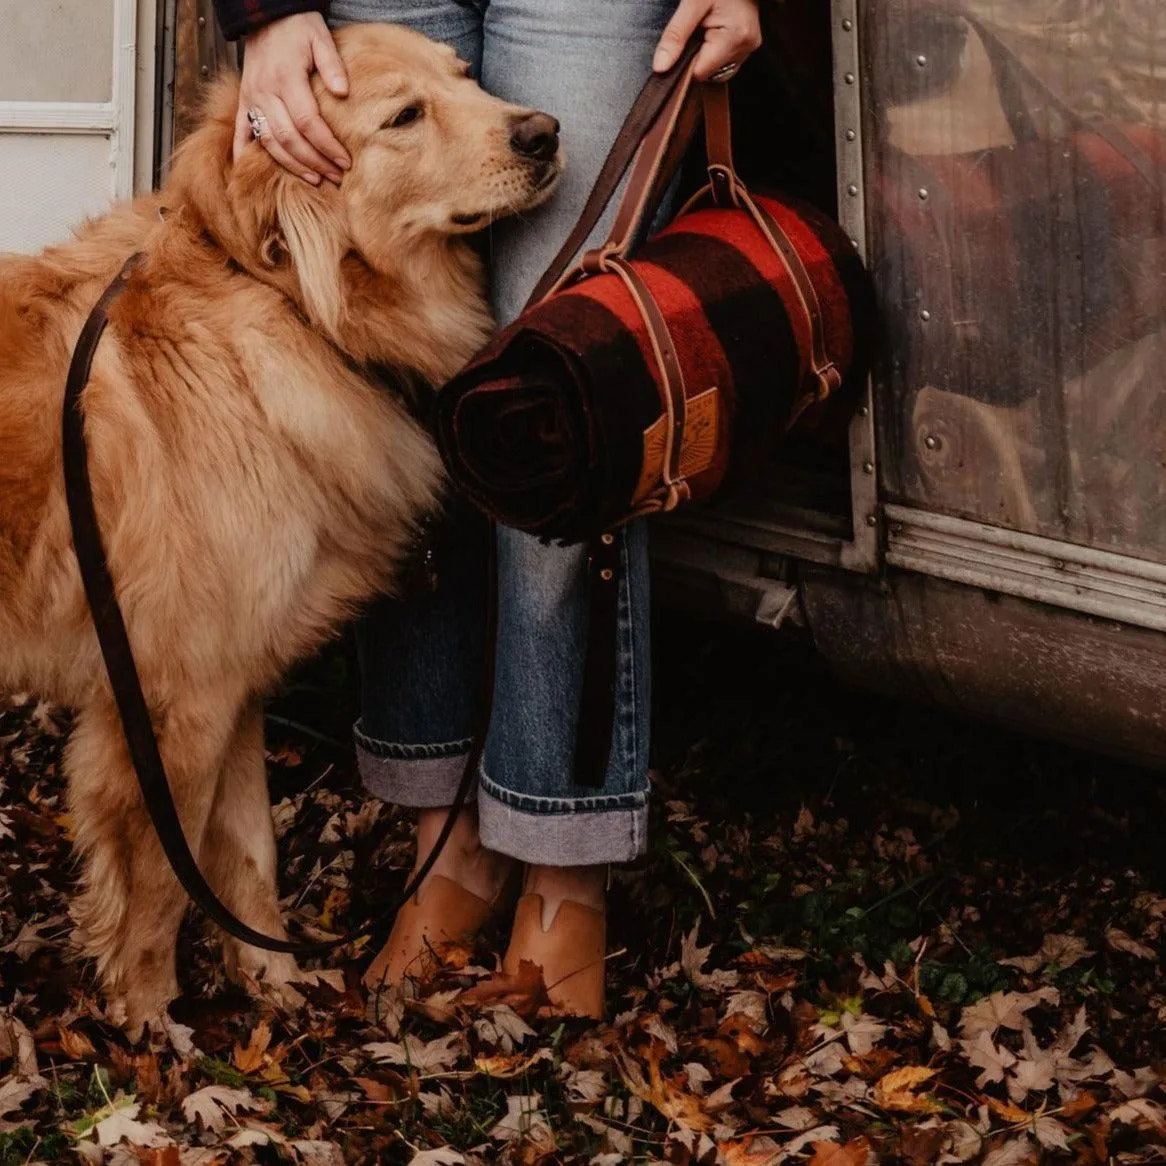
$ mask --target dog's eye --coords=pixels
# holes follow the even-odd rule
[[[382,126],[382,128],[399,128],[410,124],[420,119],[425,111],[419,106],[406,106]]]

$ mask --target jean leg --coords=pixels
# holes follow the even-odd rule
[[[362,22],[394,23],[410,27],[433,39],[450,44],[464,60],[472,64],[475,75],[480,75],[482,56],[482,23],[480,3],[459,3],[455,0],[333,0],[329,14],[330,23],[334,25]]]
[[[478,517],[456,512],[456,505],[446,516],[434,550],[436,583],[432,591],[420,590],[402,599],[387,598],[376,602],[356,629],[361,672],[361,717],[354,729],[359,769],[369,791],[386,800],[413,807],[449,806],[460,781],[475,721],[476,702],[482,689],[486,582],[483,565],[486,560],[486,524]],[[450,45],[480,73],[482,53],[481,7],[448,0],[333,0],[330,16],[333,24],[373,21],[404,24]]]
[[[515,530],[499,529],[499,634],[493,718],[479,781],[479,824],[486,845],[531,862],[562,866],[627,861],[641,854],[646,844],[650,683],[647,536],[642,522],[625,530],[618,616],[616,719],[604,790],[595,792],[574,783],[573,768],[588,620],[585,548],[549,546]],[[574,224],[626,113],[647,76],[656,43],[675,6],[674,0],[491,0],[486,11],[482,79],[486,88],[507,100],[552,113],[560,119],[567,160],[566,175],[554,198],[539,211],[497,224],[491,235],[492,295],[500,322],[511,320]],[[593,238],[606,230],[614,205]]]

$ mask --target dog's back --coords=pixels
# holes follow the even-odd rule
[[[64,702],[80,702],[102,674],[72,550],[64,499],[59,435],[63,389],[74,345],[90,309],[130,253],[144,249],[147,262],[115,304],[83,399],[98,515],[144,677],[160,691],[233,670],[260,689],[386,579],[418,513],[433,502],[438,476],[437,455],[400,406],[354,373],[278,291],[237,270],[187,223],[159,221],[157,197],[149,197],[83,227],[73,241],[36,257],[6,256],[0,267],[0,686],[31,687]]]

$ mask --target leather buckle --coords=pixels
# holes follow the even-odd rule
[[[842,383],[842,376],[835,364],[831,362],[814,371],[818,384],[818,400],[825,400],[839,391]]]

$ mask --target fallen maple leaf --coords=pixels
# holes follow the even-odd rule
[[[345,1166],[343,1154],[338,1144],[315,1139],[299,1139],[289,1142],[289,1148],[295,1156],[296,1160],[306,1166]]]
[[[643,1073],[643,1067],[628,1054],[616,1052],[615,1062],[626,1085],[633,1094],[654,1107],[663,1115],[687,1129],[699,1131],[710,1131],[715,1123],[704,1107],[705,1103],[703,1099],[681,1089],[662,1075],[661,1060],[667,1051],[661,1042],[653,1041],[649,1049],[646,1065],[648,1074]]]
[[[552,1143],[553,1139],[547,1118],[541,1107],[541,1095],[536,1093],[506,1097],[507,1113],[490,1131],[490,1137],[501,1141],[528,1140],[538,1143]]]
[[[518,1076],[526,1072],[537,1062],[554,1059],[550,1049],[544,1047],[529,1055],[521,1054],[482,1056],[475,1058],[475,1069],[487,1076],[495,1078],[510,1078]]]
[[[518,972],[510,974],[500,971],[461,993],[458,999],[461,1003],[482,1005],[491,1004],[504,1004],[521,1017],[535,1017],[541,1009],[551,1005],[540,966],[525,959],[520,961]]]
[[[700,924],[699,918],[691,931],[682,941],[680,962],[682,970],[693,985],[699,989],[713,991],[722,991],[736,986],[740,978],[737,972],[729,970],[720,970],[709,973],[702,971],[712,948],[711,944],[703,948],[698,946],[697,940]]]
[[[722,1141],[715,1146],[717,1161],[725,1166],[773,1166],[784,1159],[784,1151],[767,1136],[747,1135],[740,1138]]]
[[[401,1042],[373,1042],[362,1046],[375,1060],[404,1065],[424,1073],[437,1072],[452,1069],[467,1051],[465,1035],[459,1031],[454,1031],[432,1041],[424,1042],[415,1037],[406,1035]]]
[[[1161,1105],[1145,1097],[1128,1101],[1110,1113],[1111,1121],[1142,1128],[1150,1128],[1160,1135],[1166,1135],[1166,1109]]]
[[[266,1112],[269,1107],[265,1101],[255,1097],[246,1090],[213,1084],[189,1094],[180,1104],[185,1119],[192,1123],[201,1122],[204,1128],[212,1132],[221,1132],[239,1111]]]
[[[0,1082],[0,1118],[18,1109],[33,1096],[47,1087],[47,1081],[38,1075],[26,1078],[10,1077]]]
[[[236,1066],[242,1073],[250,1073],[259,1069],[263,1064],[272,1036],[271,1027],[265,1019],[261,1019],[252,1031],[246,1049],[238,1043],[235,1044],[233,1058]]]
[[[1016,1063],[1017,1058],[1006,1048],[996,1045],[992,1040],[987,1030],[980,1030],[974,1040],[958,1040],[963,1055],[971,1066],[983,1070],[976,1081],[977,1088],[983,1088],[990,1083],[1002,1083],[1005,1079],[1006,1070]]]
[[[1062,969],[1067,969],[1085,958],[1094,954],[1079,937],[1069,934],[1048,934],[1044,939],[1038,951],[1031,956],[1000,959],[999,964],[1014,967],[1031,974],[1046,966],[1054,965]]]
[[[992,1033],[1002,1027],[1018,1031],[1023,1027],[1025,1013],[1042,1003],[1057,1004],[1060,1000],[1059,992],[1054,988],[1046,986],[1029,993],[999,991],[962,1010],[960,1029],[963,1038],[973,1038],[981,1031]]]
[[[1106,928],[1104,935],[1107,945],[1111,950],[1126,953],[1139,958],[1157,961],[1158,957],[1157,952],[1147,945],[1133,938],[1123,931],[1115,927]]]
[[[1039,1150],[1033,1141],[1027,1135],[1006,1143],[986,1156],[983,1161],[983,1166],[1029,1166],[1039,1160]]]
[[[449,1147],[418,1151],[409,1161],[409,1166],[463,1166],[466,1160],[463,1155]]]
[[[870,1143],[865,1137],[861,1136],[841,1145],[822,1141],[813,1143],[814,1155],[810,1161],[810,1166],[865,1166],[871,1157]]]
[[[137,1102],[124,1103],[129,1099],[115,1099],[113,1111],[93,1123],[86,1133],[95,1137],[98,1144],[104,1147],[111,1147],[124,1140],[135,1146],[152,1147],[164,1145],[172,1140],[164,1129],[154,1121],[142,1122],[136,1120],[141,1107]]]
[[[888,1073],[875,1084],[872,1097],[878,1107],[889,1112],[922,1113],[939,1112],[942,1108],[941,1103],[931,1096],[914,1092],[922,1085],[936,1076],[938,1070],[917,1066],[907,1066]]]

